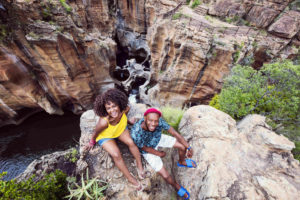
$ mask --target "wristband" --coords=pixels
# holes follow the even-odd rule
[[[190,146],[186,149],[189,150],[193,147]]]
[[[89,143],[90,145],[94,146],[96,143],[96,141],[91,139]]]

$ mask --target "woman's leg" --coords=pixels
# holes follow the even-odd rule
[[[106,141],[102,146],[109,154],[113,159],[116,165],[119,169],[124,175],[128,180],[131,183],[137,186],[139,185],[139,183],[130,173],[127,167],[126,166],[124,161],[121,155],[121,153],[115,141],[116,140],[108,140],[110,141]]]
[[[141,155],[138,148],[133,141],[129,133],[129,130],[127,129],[117,138],[128,146],[130,151],[136,160],[137,164],[137,167],[140,173],[144,174],[144,172],[141,159]]]

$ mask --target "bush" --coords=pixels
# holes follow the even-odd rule
[[[66,2],[66,0],[60,0],[61,5],[65,8],[65,9],[69,14],[72,10],[72,9]]]
[[[172,20],[176,20],[182,17],[182,13],[176,13],[172,16]]]
[[[299,128],[292,127],[299,125],[300,91],[300,65],[294,65],[289,61],[284,62],[280,63],[267,64],[262,67],[260,71],[257,71],[250,67],[237,65],[232,70],[231,75],[225,78],[223,87],[221,93],[215,96],[210,103],[210,105],[227,113],[236,119],[240,119],[248,114],[255,113],[263,115],[269,118],[278,124],[283,124],[285,130],[289,129],[289,131],[281,132],[286,135],[291,139],[294,140],[300,137],[299,133],[290,133],[299,130]],[[294,134],[293,138],[290,137]]]
[[[200,0],[194,0],[191,6],[192,9],[196,8],[197,6],[201,4]]]
[[[292,151],[293,154],[295,159],[299,160],[300,162],[300,142],[295,142],[295,147]]]
[[[161,108],[163,117],[169,125],[171,125],[174,129],[178,131],[179,124],[185,111],[184,109],[169,107],[171,106],[166,106],[166,107]]]
[[[0,180],[0,199],[26,200],[59,200],[63,198],[67,193],[67,189],[66,174],[58,170],[54,172],[47,175],[42,179],[38,181],[34,181],[34,176],[30,177],[28,180],[20,182],[13,180],[8,181]],[[0,174],[0,179],[7,174],[4,172]]]

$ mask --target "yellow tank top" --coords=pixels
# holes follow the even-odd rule
[[[126,129],[127,123],[127,117],[125,113],[124,112],[118,124],[114,125],[111,125],[108,120],[109,119],[105,118],[106,119],[108,123],[108,127],[100,133],[98,135],[96,139],[97,142],[102,139],[105,138],[116,138],[120,136],[124,131]]]

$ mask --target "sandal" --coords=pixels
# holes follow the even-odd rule
[[[181,186],[177,193],[180,197],[184,197],[185,194],[187,194],[187,197],[183,199],[188,200],[190,198],[190,194],[189,193],[185,188]]]

